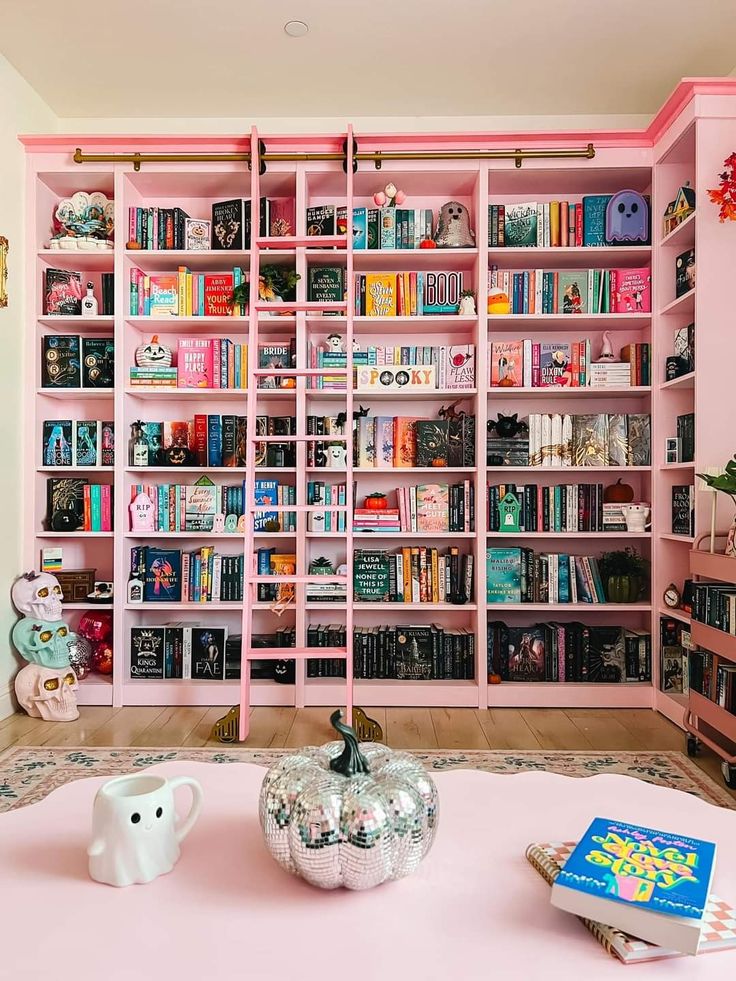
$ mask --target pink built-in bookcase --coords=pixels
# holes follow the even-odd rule
[[[65,568],[97,567],[97,579],[114,578],[114,672],[111,679],[92,674],[80,684],[80,703],[103,705],[234,705],[241,698],[239,682],[130,680],[127,636],[131,625],[175,621],[220,623],[247,634],[243,604],[125,606],[130,549],[138,539],[128,529],[130,486],[138,482],[193,481],[203,470],[134,472],[128,465],[127,443],[132,420],[191,418],[195,412],[218,413],[331,414],[362,402],[374,413],[432,417],[450,398],[441,392],[386,399],[309,389],[303,376],[291,391],[254,392],[251,374],[248,392],[132,391],[127,378],[135,348],[154,333],[174,347],[179,334],[223,336],[241,340],[296,337],[299,352],[337,328],[364,343],[475,343],[477,352],[477,390],[466,393],[461,406],[476,413],[476,468],[446,474],[448,481],[470,477],[476,486],[476,533],[413,537],[432,545],[458,544],[475,555],[475,597],[465,607],[394,604],[305,604],[303,583],[296,584],[298,601],[282,618],[296,625],[298,647],[309,622],[367,625],[408,622],[467,627],[476,634],[476,681],[355,681],[352,693],[357,704],[407,706],[655,707],[680,723],[684,701],[659,691],[658,637],[663,588],[686,577],[690,540],[670,535],[670,486],[693,481],[695,470],[720,465],[734,452],[730,412],[736,339],[731,323],[736,246],[736,225],[720,224],[705,191],[716,184],[723,160],[736,146],[736,79],[683,80],[646,130],[630,132],[355,135],[360,150],[579,147],[594,142],[595,159],[534,159],[516,168],[512,160],[431,160],[386,162],[379,173],[367,162],[348,178],[337,161],[272,162],[260,176],[241,163],[144,163],[139,173],[128,163],[75,164],[71,157],[78,146],[88,153],[172,152],[246,152],[262,140],[269,151],[340,151],[348,134],[279,136],[253,132],[239,137],[71,136],[21,137],[27,152],[27,337],[24,373],[23,568],[38,568],[42,546],[63,545]],[[651,600],[630,606],[485,606],[486,544],[510,544],[508,537],[487,534],[486,483],[532,480],[548,484],[578,479],[575,469],[491,470],[485,467],[486,422],[499,412],[648,412],[653,416],[652,466],[632,471],[582,469],[581,479],[613,481],[622,475],[653,508],[652,531],[637,537],[622,534],[522,535],[519,544],[586,554],[633,544],[652,560]],[[247,318],[153,320],[129,317],[127,286],[131,265],[148,272],[175,272],[180,262],[197,272],[227,270],[237,263],[256,275],[259,261],[293,263],[301,276],[296,301],[305,302],[309,265],[345,264],[350,291],[346,318],[324,320],[305,308],[278,319],[253,309]],[[653,684],[486,683],[486,623],[501,618],[512,624],[577,620],[652,629]],[[652,196],[652,248],[489,250],[487,204],[529,200],[579,200],[583,194],[614,192],[628,186]],[[604,329],[613,330],[616,348],[641,339],[652,342],[652,390],[565,390],[550,398],[545,391],[489,391],[488,339],[593,339],[595,352]],[[408,194],[407,207],[438,207],[453,198],[467,205],[473,218],[477,249],[353,252],[349,230],[345,249],[317,251],[304,242],[306,206],[327,203],[369,206],[372,194],[391,179]],[[652,315],[486,317],[487,268],[578,268],[646,265],[652,262]],[[209,217],[212,201],[261,195],[295,199],[296,238],[274,251],[262,242],[248,253],[126,252],[128,207],[138,205],[180,206],[194,217]],[[48,475],[41,462],[41,432],[44,419],[115,419],[116,467],[88,475],[115,485],[115,533],[64,535],[43,530]],[[462,269],[477,291],[479,315],[376,320],[352,316],[352,271]],[[62,332],[115,335],[117,383],[113,392],[44,391],[40,387],[41,337]],[[52,212],[58,200],[78,190],[102,190],[115,199],[116,233],[114,252],[89,255],[47,251]],[[92,321],[43,316],[42,270],[49,266],[77,269],[97,283],[101,271],[116,272],[115,316]],[[293,686],[254,680],[246,697],[254,705],[347,705],[344,679],[307,678],[301,662]],[[349,565],[353,547],[368,544],[356,534],[315,536],[300,513],[298,534],[277,534],[278,545],[296,553],[299,576],[319,554]],[[673,330],[696,321],[696,373],[665,385],[664,360],[672,352]],[[664,437],[674,435],[675,417],[696,411],[696,464],[664,465]],[[419,471],[354,471],[349,467],[340,479],[357,481],[357,497],[423,481]],[[677,187],[689,179],[698,202],[695,217],[663,241],[660,217]],[[697,251],[697,290],[674,305],[674,257],[694,243]],[[167,535],[166,543],[189,549],[213,542],[226,554],[244,550],[240,536]],[[299,443],[296,469],[273,474],[297,487],[297,506],[306,504],[306,481],[337,472],[307,473],[304,445]],[[696,494],[696,534],[709,528],[711,497]],[[274,612],[259,606],[253,610],[253,630],[274,630]],[[245,469],[209,471],[216,484],[243,478]],[[65,608],[74,626],[86,607]],[[413,536],[397,535],[385,544],[398,545]],[[249,351],[249,372],[258,365]],[[724,509],[718,525],[729,523]]]

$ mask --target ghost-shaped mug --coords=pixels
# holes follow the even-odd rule
[[[116,886],[126,886],[137,883],[146,883],[172,870],[180,856],[180,844],[195,824],[201,809],[203,793],[199,781],[188,777],[178,777],[170,780],[151,774],[121,776],[105,783],[97,792],[94,803],[92,840],[88,848],[89,874],[96,881]],[[185,820],[177,826],[173,791],[182,786],[190,786],[192,794],[192,805]]]

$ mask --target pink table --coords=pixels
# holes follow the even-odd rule
[[[320,892],[280,870],[263,847],[257,816],[257,796],[264,769],[248,764],[169,763],[151,769],[166,776],[194,775],[205,788],[205,804],[200,821],[184,844],[182,857],[175,871],[151,884],[120,890],[94,883],[86,875],[86,850],[93,796],[103,780],[96,778],[68,784],[40,803],[0,816],[0,978],[72,981],[162,981],[166,979],[212,981],[219,977],[311,979],[346,977],[369,979],[547,979],[666,978],[671,979],[734,978],[736,951],[626,967],[606,954],[575,919],[549,906],[549,888],[524,860],[524,848],[530,841],[574,839],[597,814],[716,840],[719,852],[714,887],[721,896],[736,902],[736,813],[709,805],[692,796],[613,774],[580,779],[535,772],[509,776],[467,770],[436,774],[441,801],[440,829],[433,850],[415,876],[365,893]]]

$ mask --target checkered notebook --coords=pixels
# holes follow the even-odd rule
[[[680,952],[660,947],[603,924],[580,917],[581,921],[606,950],[626,964],[683,956]],[[698,955],[736,947],[736,911],[717,896],[711,895],[707,904],[698,951]],[[526,850],[526,858],[535,869],[551,886],[578,842],[531,843]]]

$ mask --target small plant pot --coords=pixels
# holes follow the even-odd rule
[[[615,575],[607,577],[606,584],[606,594],[610,603],[633,603],[638,600],[641,590],[641,582],[639,578],[635,576],[623,575]]]

